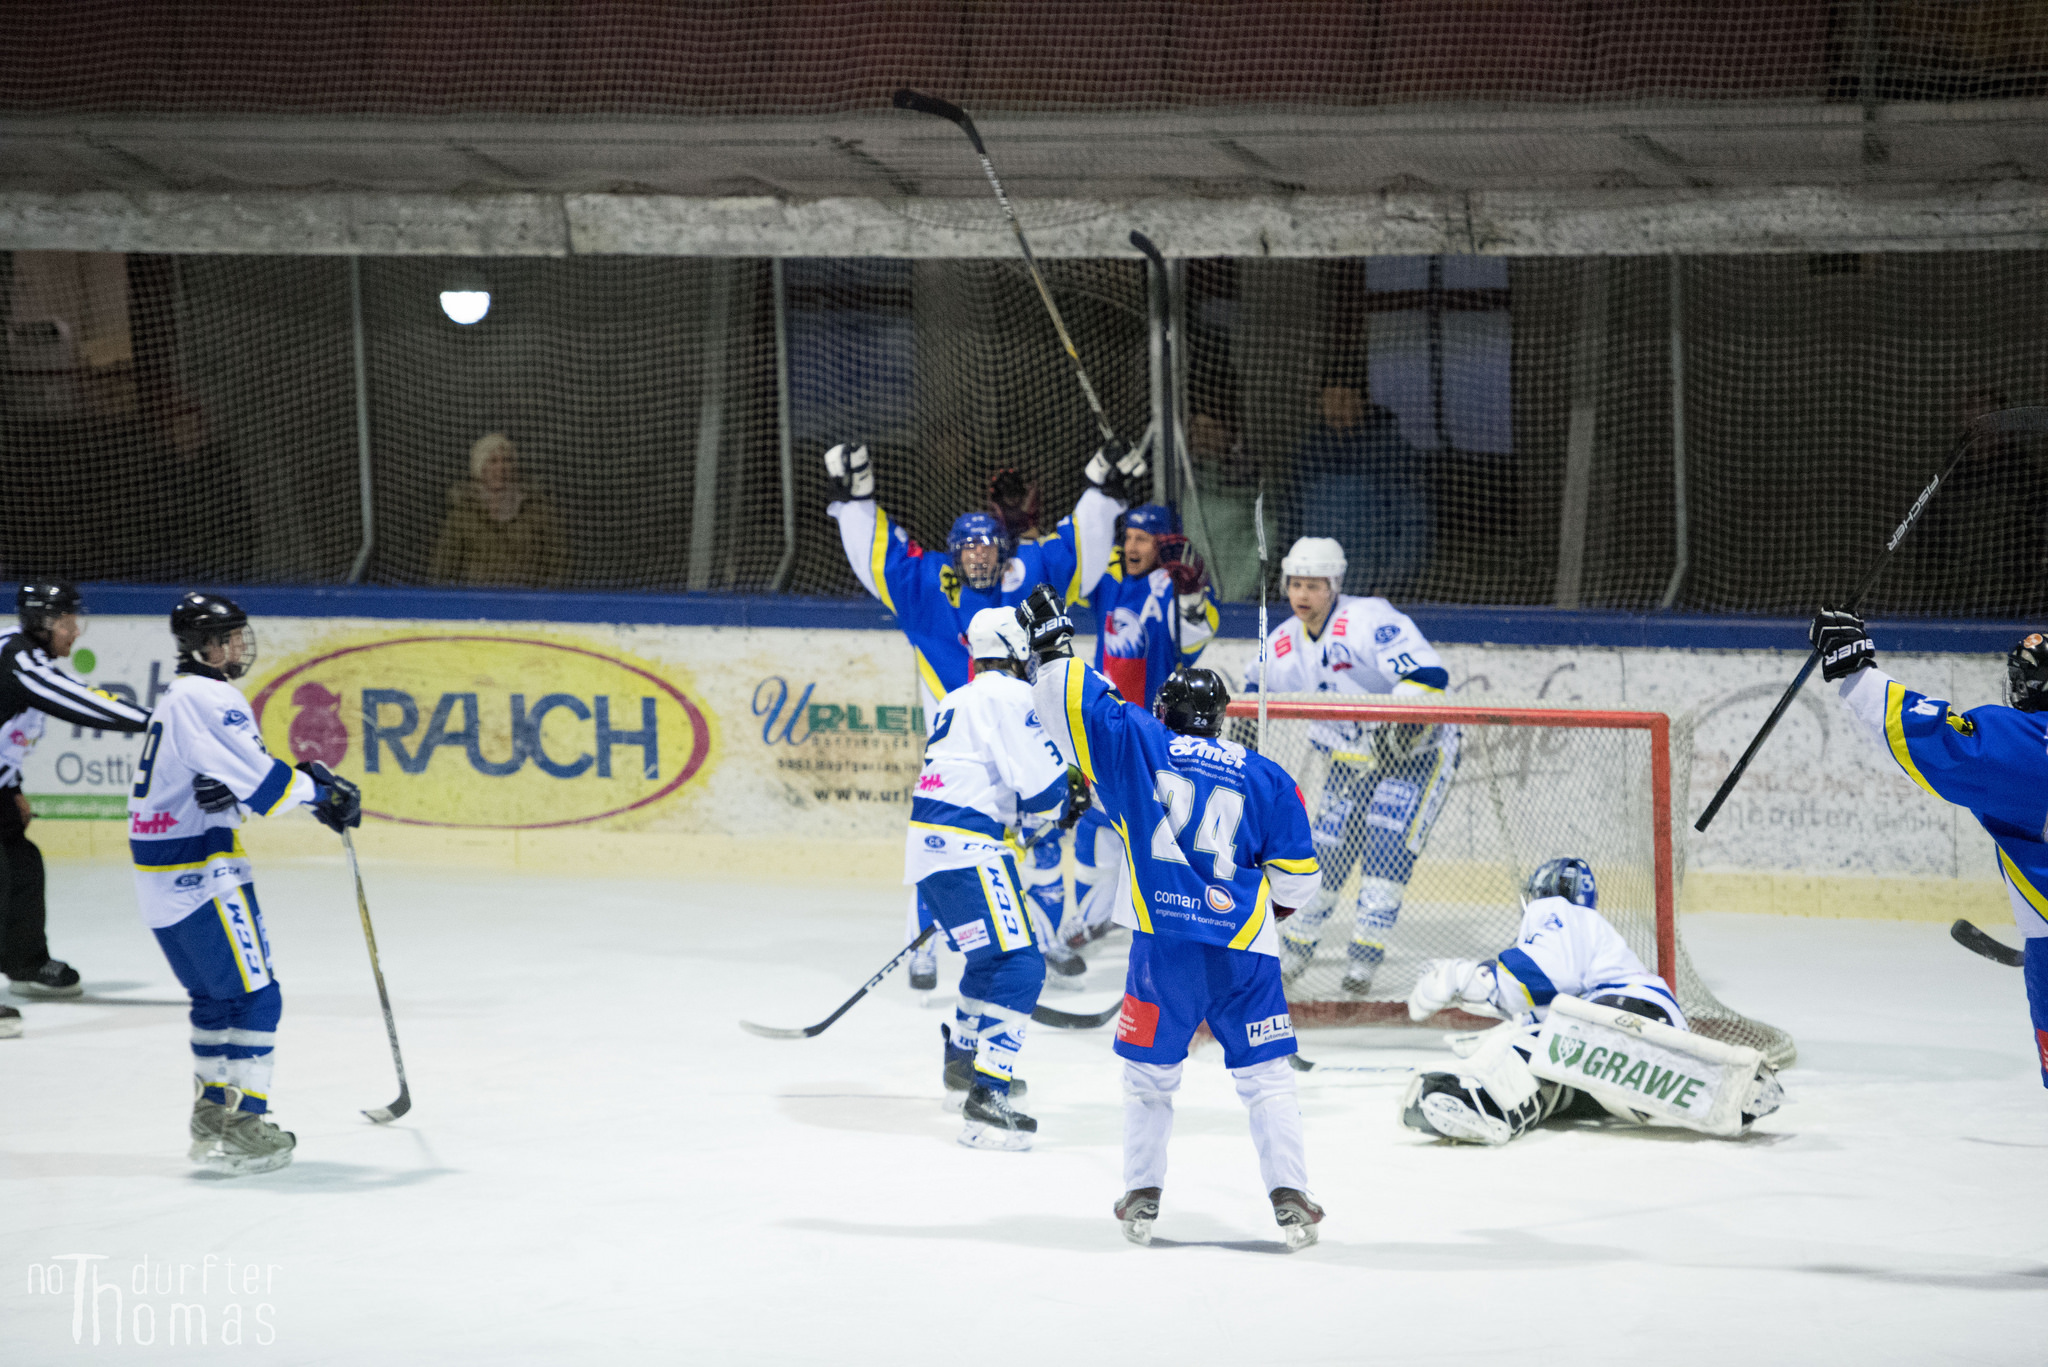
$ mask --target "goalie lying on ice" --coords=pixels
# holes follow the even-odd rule
[[[1507,1019],[1478,1039],[1457,1070],[1424,1072],[1411,1082],[1401,1105],[1404,1126],[1452,1141],[1500,1145],[1549,1119],[1610,1116],[1635,1123],[1669,1123],[1723,1136],[1738,1134],[1757,1118],[1776,1110],[1783,1099],[1775,1073],[1759,1052],[1692,1034],[1674,997],[1597,910],[1593,871],[1583,860],[1568,858],[1545,863],[1529,880],[1517,943],[1492,960],[1435,960],[1409,996],[1409,1015],[1418,1022],[1449,1006]]]

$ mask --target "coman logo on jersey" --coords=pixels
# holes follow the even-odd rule
[[[1220,913],[1228,913],[1235,910],[1236,903],[1234,897],[1228,889],[1211,884],[1205,891],[1204,898],[1211,910]]]

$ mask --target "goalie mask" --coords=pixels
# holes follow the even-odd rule
[[[989,591],[1001,583],[1009,550],[1009,539],[1001,522],[987,512],[968,512],[957,518],[949,533],[948,549],[953,559],[953,566],[963,582],[977,591]]]
[[[1525,903],[1548,897],[1561,897],[1574,904],[1589,909],[1597,909],[1597,895],[1593,870],[1585,860],[1574,857],[1548,860],[1530,876],[1524,891]]]
[[[2048,711],[2048,638],[2039,632],[2028,635],[2009,652],[2006,665],[2007,677],[2006,701],[2008,705],[2022,712]]]
[[[257,660],[256,632],[241,608],[225,596],[192,591],[180,599],[170,615],[171,632],[177,645],[179,672],[231,680],[244,676]]]

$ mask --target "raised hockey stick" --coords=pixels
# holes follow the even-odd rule
[[[925,944],[939,928],[935,922],[923,928],[916,938],[899,951],[886,963],[857,991],[827,1017],[815,1025],[798,1028],[782,1028],[768,1027],[744,1020],[739,1022],[742,1028],[758,1036],[775,1039],[797,1039],[814,1037],[830,1027],[876,986],[906,958]]]
[[[1267,713],[1268,610],[1268,548],[1263,514],[1265,493],[1262,486],[1253,504],[1260,575],[1259,630],[1259,705],[1256,734],[1256,749],[1263,755]]]
[[[361,921],[399,1084],[399,1096],[388,1107],[367,1109],[362,1112],[375,1123],[385,1124],[407,1114],[411,1105],[408,1086],[393,1013],[381,967],[380,960],[357,858],[349,831],[344,829],[341,836],[353,878]]]
[[[1122,1008],[1121,998],[1117,1003],[1099,1013],[1069,1013],[1043,1005],[1035,1006],[1032,1015],[1032,1021],[1052,1027],[1064,1029],[1092,1029],[1107,1024],[1116,1017]]]
[[[1999,964],[2016,968],[2024,966],[2024,953],[2004,944],[1966,920],[1957,919],[1950,928],[1951,938],[1970,951]]]
[[[2030,406],[1997,410],[1978,417],[1959,434],[1941,471],[1927,484],[1841,607],[1852,613],[1856,611],[1902,541],[1918,521],[1931,501],[1981,436],[2001,432],[2048,432],[2048,407]],[[1721,809],[1765,740],[1769,737],[1820,661],[1821,651],[1815,648],[1695,823],[1695,831],[1704,832]]]
[[[1290,1065],[1295,1071],[1302,1072],[1316,1071],[1397,1075],[1412,1074],[1419,1070],[1414,1066],[1360,1066],[1320,1064],[1309,1060],[1298,1054],[1288,1056]]]
[[[1128,239],[1148,260],[1147,283],[1152,313],[1169,323],[1162,335],[1160,362],[1163,395],[1156,425],[1158,444],[1156,452],[1165,480],[1167,506],[1179,516],[1183,487],[1192,486],[1192,471],[1187,472],[1187,486],[1182,486],[1181,454],[1175,431],[1175,401],[1173,383],[1173,358],[1170,323],[1171,311],[1167,263],[1159,249],[1146,234],[1132,229]],[[1182,621],[1177,601],[1169,610],[1175,667],[1179,667],[1182,657]]]
[[[939,117],[954,123],[966,134],[979,158],[986,177],[1016,239],[1029,272],[1072,365],[1073,371],[1093,412],[1104,442],[1114,446],[1118,440],[1035,258],[1018,217],[1003,188],[976,127],[966,111],[948,101],[907,88],[897,89],[892,102],[898,108]]]

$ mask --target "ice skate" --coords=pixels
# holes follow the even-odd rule
[[[1350,995],[1362,997],[1370,992],[1377,973],[1385,957],[1385,946],[1354,941],[1349,947],[1347,970],[1341,985],[1343,991]]]
[[[1151,1243],[1153,1225],[1159,1213],[1160,1188],[1153,1187],[1128,1190],[1114,1208],[1114,1214],[1121,1223],[1124,1235],[1130,1241],[1141,1246],[1147,1246]]]
[[[967,1096],[963,1109],[964,1126],[958,1141],[964,1146],[982,1149],[1013,1151],[1029,1150],[1037,1129],[1037,1120],[1016,1110],[1012,1104],[1012,1097],[987,1086],[977,1084]]]
[[[226,1116],[220,1137],[206,1154],[198,1160],[208,1170],[231,1175],[246,1175],[277,1170],[291,1163],[296,1140],[294,1134],[282,1130],[261,1114],[237,1110]]]
[[[1283,984],[1292,985],[1306,972],[1313,962],[1317,946],[1313,940],[1302,942],[1283,935],[1281,942],[1281,967]]]
[[[1324,1210],[1302,1191],[1281,1186],[1269,1193],[1276,1222],[1281,1227],[1291,1252],[1316,1244],[1318,1238],[1317,1226],[1324,1217]]]
[[[938,984],[936,951],[918,950],[911,955],[909,961],[909,986],[913,991],[921,993],[935,993]]]
[[[49,960],[34,975],[20,978],[10,977],[10,991],[16,996],[34,999],[76,998],[84,993],[78,972],[62,961]]]
[[[8,1006],[0,1006],[0,1038],[10,1038],[19,1037],[23,1031],[23,1019],[19,1010]]]
[[[225,1129],[230,1114],[227,1106],[223,1103],[208,1100],[202,1095],[195,1099],[189,1126],[190,1140],[189,1157],[196,1162],[203,1162],[218,1143]]]

